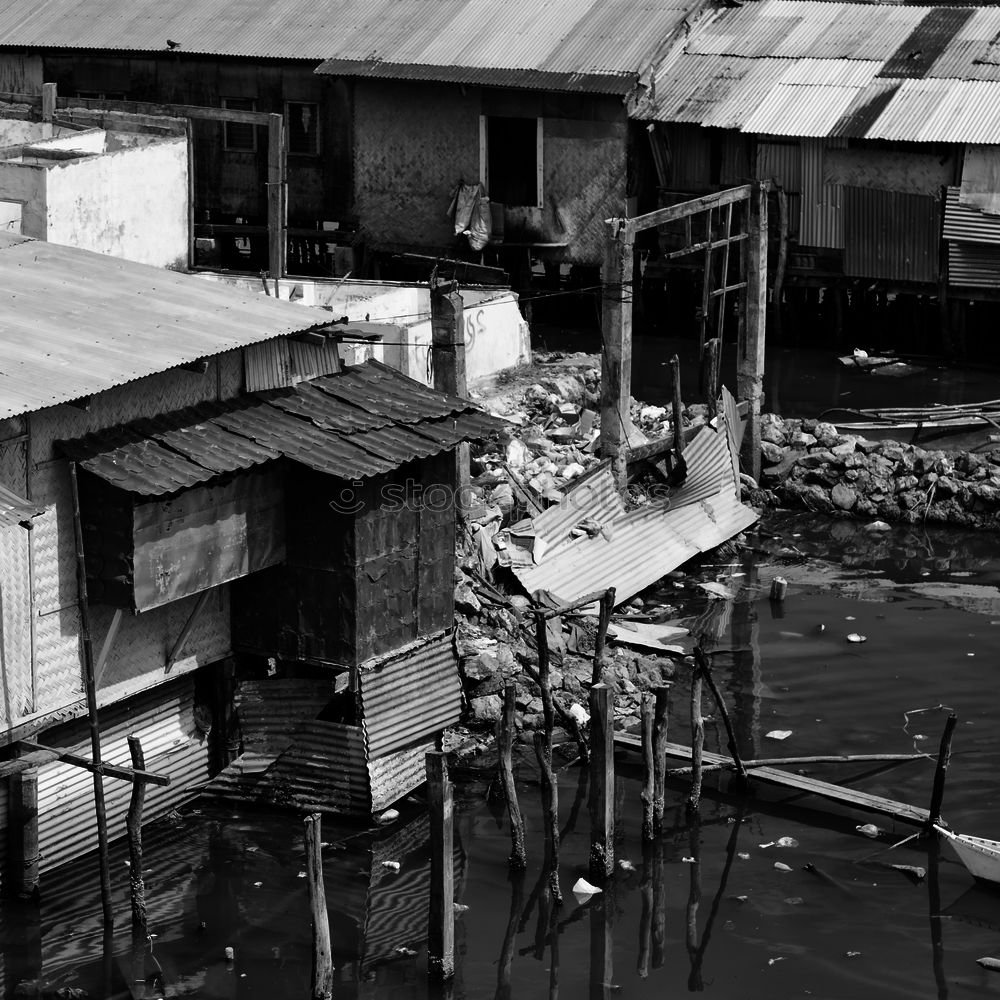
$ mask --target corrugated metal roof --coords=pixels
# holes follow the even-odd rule
[[[457,660],[451,635],[444,635],[372,670],[359,672],[360,694],[363,707],[363,724],[369,758],[380,758],[437,734],[458,720],[461,714],[462,692]]]
[[[639,119],[722,127],[760,135],[871,138],[903,141],[1000,144],[1000,60],[994,40],[1000,33],[1000,9],[815,2],[811,0],[768,0],[720,11],[711,20],[695,26],[684,47],[657,69],[652,94],[632,113]],[[771,62],[790,67],[777,74]]]
[[[685,483],[670,500],[656,502],[609,520],[609,533],[571,539],[543,552],[538,564],[520,560],[512,561],[512,570],[529,593],[542,589],[567,602],[595,590],[615,586],[618,601],[626,600],[696,554],[718,545],[755,522],[757,514],[739,501],[730,452],[730,434],[705,427],[685,448],[684,456],[689,471]]]
[[[330,325],[328,313],[173,272],[78,249],[0,233],[0,306],[0,419],[93,394],[192,361],[273,338]]]
[[[1000,217],[982,212],[971,206],[962,204],[960,200],[960,187],[949,187],[947,191],[943,231],[942,235],[945,240],[994,245],[1000,247]]]
[[[283,456],[322,472],[342,478],[364,478],[388,471],[414,459],[428,457],[452,448],[462,441],[482,437],[502,427],[502,421],[476,410],[471,403],[439,393],[374,360],[332,376],[327,376],[283,390],[249,394],[227,404],[203,405],[61,443],[62,449],[88,471],[124,490],[146,496],[165,495],[206,481],[223,472],[247,469]]]
[[[33,518],[43,513],[44,509],[19,496],[11,491],[0,485],[0,525],[31,527],[31,522]]]
[[[640,74],[667,37],[697,5],[689,0],[553,0],[539,5],[514,0],[342,0],[327,5],[312,0],[278,0],[264,5],[240,0],[205,0],[194,6],[182,0],[66,0],[39,4],[38,0],[9,0],[0,7],[0,41],[6,46],[163,52],[168,37],[180,41],[180,52],[313,60],[347,60],[363,64],[395,64],[398,72],[463,67],[483,72],[477,82],[509,83],[511,71],[539,71],[553,75],[551,81],[573,86],[572,76],[606,81],[612,93],[620,92],[620,74]]]

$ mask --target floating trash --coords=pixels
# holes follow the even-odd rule
[[[624,871],[635,871],[635,865],[630,861],[626,859],[619,859],[618,864],[619,868]]]
[[[791,848],[795,848],[799,846],[799,843],[794,837],[785,836],[778,839],[777,846]]]
[[[751,856],[749,852],[738,852],[738,857],[742,860],[749,860]]]
[[[851,633],[846,637],[848,642],[853,643],[862,643],[867,641],[867,636],[862,635],[858,633]]]
[[[572,893],[580,904],[593,896],[602,892],[601,888],[595,886],[580,877],[571,889]]]
[[[396,872],[400,871],[401,867],[401,863],[397,861],[383,861],[381,863],[382,867],[388,870]]]
[[[786,864],[782,862],[774,862],[774,868],[779,871],[786,872],[792,871],[792,868]]]
[[[793,906],[802,905],[804,901],[802,897],[796,897],[789,897],[784,900],[785,904]]]
[[[766,738],[778,740],[783,740],[792,735],[792,730],[774,730],[765,734]]]
[[[768,842],[759,844],[758,847],[761,849],[766,849],[776,845],[776,841],[770,841]]]
[[[404,956],[414,956],[418,953],[416,950],[405,946],[399,946],[394,949],[394,953]]]
[[[867,837],[872,838],[877,838],[881,831],[876,825],[870,823],[856,826],[857,831]]]
[[[297,875],[298,878],[306,878],[307,876],[307,872],[305,871],[299,871]]]
[[[853,958],[860,957],[862,953],[859,951],[850,951],[846,952],[846,957]]]
[[[786,956],[777,956],[779,957],[774,957],[768,960],[768,965],[772,966],[777,963],[786,959]]]

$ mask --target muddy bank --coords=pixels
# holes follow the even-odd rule
[[[770,414],[763,416],[761,486],[780,504],[833,516],[912,524],[926,522],[995,532],[1000,526],[1000,448],[981,453],[931,450],[891,441],[869,441],[855,436],[838,434],[833,425],[812,420],[786,419]]]

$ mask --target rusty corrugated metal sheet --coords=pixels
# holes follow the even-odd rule
[[[944,98],[947,87],[935,80],[906,80],[901,82],[891,100],[866,133],[866,138],[881,139],[897,139],[916,138],[920,129],[931,117]]]
[[[824,173],[824,141],[820,139],[803,139],[800,146],[802,155],[801,214],[799,240],[801,244],[813,247],[840,249],[844,247],[843,219],[841,211],[843,189],[841,185],[826,184]]]
[[[80,462],[81,467],[120,488],[140,495],[164,495],[201,483],[220,473],[245,469],[285,456],[318,471],[344,478],[364,478],[383,473],[414,459],[429,457],[454,448],[459,442],[485,436],[502,426],[502,421],[476,410],[471,403],[430,389],[377,362],[370,361],[346,371],[281,390],[245,396],[224,405],[203,405],[60,444],[64,452]]]
[[[754,175],[759,180],[772,180],[781,186],[788,192],[798,192],[801,188],[801,151],[797,141],[780,143],[761,140],[757,145],[757,160]]]
[[[939,200],[929,196],[853,187],[844,187],[844,229],[845,235],[844,274],[850,276],[916,282],[937,282],[939,273],[939,246],[941,227]]]
[[[33,518],[43,513],[44,509],[19,496],[0,484],[0,525],[30,527]]]
[[[948,242],[948,284],[957,287],[987,288],[1000,289],[1000,246],[977,243]]]
[[[840,119],[829,132],[830,137],[847,138],[862,138],[866,136],[873,125],[880,117],[899,89],[903,81],[899,80],[876,78],[857,94]]]
[[[0,418],[73,400],[192,361],[273,338],[330,325],[329,313],[201,280],[187,275],[77,249],[0,233],[0,282],[3,288],[3,334],[0,338]]]
[[[426,778],[426,754],[435,749],[437,739],[431,738],[416,745],[376,758],[369,757],[368,766],[372,812],[378,812],[389,807],[425,782]]]
[[[625,601],[695,555],[716,546],[748,527],[758,515],[739,501],[727,434],[707,427],[684,448],[689,475],[681,489],[667,501],[658,501],[624,514],[610,522],[610,536],[580,537],[560,545],[558,549],[543,553],[538,564],[523,560],[513,561],[511,569],[529,593],[543,588],[562,600],[569,601],[596,590],[615,586],[617,600]]]
[[[885,77],[919,79],[927,76],[940,55],[946,51],[951,41],[961,30],[972,15],[972,9],[956,7],[932,8],[903,40],[898,48],[885,62],[880,75]]]
[[[167,37],[179,39],[183,52],[314,60],[336,59],[413,65],[417,67],[467,67],[484,71],[480,82],[508,83],[503,72],[494,78],[490,70],[530,70],[551,73],[564,80],[570,75],[601,78],[641,72],[667,36],[696,5],[679,0],[653,0],[639,5],[627,0],[559,0],[539,5],[526,5],[519,0],[445,0],[431,4],[417,0],[353,0],[329,5],[312,0],[278,0],[263,6],[238,0],[211,0],[193,7],[178,0],[135,0],[127,5],[99,0],[60,0],[59,4],[38,4],[36,0],[10,0],[0,8],[0,40],[7,46],[162,52]]]
[[[188,676],[101,711],[102,751],[105,761],[130,767],[130,757],[126,737],[131,733],[141,738],[147,770],[170,776],[170,786],[147,786],[144,810],[144,823],[161,816],[194,794],[195,787],[209,778],[209,743],[194,723],[194,679]],[[39,769],[39,835],[42,871],[47,871],[97,848],[92,775],[87,771],[54,761]],[[130,783],[105,778],[104,784],[109,829],[114,839],[125,835],[124,819],[130,796]],[[40,740],[90,758],[90,742],[84,719],[41,735]]]
[[[369,757],[373,759],[385,756],[440,732],[460,718],[462,693],[457,660],[451,635],[445,635],[374,668],[360,672],[360,689],[364,715],[363,725]]]
[[[882,4],[863,4],[842,3],[829,5],[836,8],[835,16],[824,24],[824,29],[809,45],[794,52],[796,56],[825,59],[850,58],[868,60],[884,60],[889,58],[915,26],[926,16],[928,8]]]
[[[985,244],[1000,245],[1000,217],[982,212],[971,206],[962,204],[960,200],[960,187],[948,187],[947,192],[943,230],[943,238],[947,240]]]

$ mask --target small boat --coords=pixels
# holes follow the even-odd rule
[[[947,839],[958,858],[977,881],[987,882],[1000,887],[1000,841],[986,839],[963,834],[957,834],[934,823],[934,829]]]

